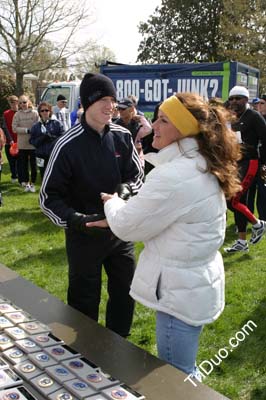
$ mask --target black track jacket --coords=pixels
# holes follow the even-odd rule
[[[258,149],[259,143],[261,144],[260,151],[260,155],[261,163],[266,164],[266,124],[264,118],[256,111],[251,109],[247,109],[240,117],[238,121],[232,124],[232,129],[235,131],[240,131],[242,140],[241,148],[243,157],[242,160],[247,159],[258,159]]]
[[[63,228],[67,228],[69,217],[76,211],[84,214],[103,213],[103,204],[100,196],[100,192],[113,193],[118,183],[128,183],[135,195],[142,185],[144,176],[137,152],[133,143],[131,134],[127,129],[112,123],[106,126],[102,136],[90,127],[83,118],[81,123],[74,126],[61,137],[57,141],[51,154],[46,170],[40,192],[40,205],[45,215],[49,217],[53,223]]]

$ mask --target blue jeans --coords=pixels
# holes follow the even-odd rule
[[[195,368],[199,337],[203,326],[192,326],[168,314],[158,311],[156,314],[156,325],[157,347],[159,358],[188,374],[196,374],[196,366]]]

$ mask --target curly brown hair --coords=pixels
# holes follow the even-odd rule
[[[177,93],[176,96],[199,122],[200,133],[194,137],[198,142],[200,154],[204,157],[207,163],[206,172],[209,172],[216,176],[227,200],[232,197],[241,190],[241,185],[238,176],[238,171],[237,162],[241,157],[240,147],[237,142],[235,133],[231,130],[229,125],[230,117],[227,110],[219,104],[209,103],[200,96],[193,93]]]

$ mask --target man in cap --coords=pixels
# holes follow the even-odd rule
[[[259,166],[257,174],[252,186],[249,191],[248,201],[248,205],[251,210],[254,210],[255,204],[256,199],[256,205],[258,213],[259,219],[266,220],[266,185],[265,187],[266,181],[266,165],[261,162],[261,156],[260,158],[261,151],[261,147],[259,144]],[[261,114],[266,122],[266,95],[262,95],[261,98],[257,99],[259,101],[257,111]]]
[[[139,117],[135,115],[135,109],[134,104],[132,100],[128,98],[123,98],[125,99],[120,100],[117,105],[117,108],[120,114],[120,117],[115,121],[113,121],[117,124],[122,126],[126,128],[132,133],[133,141],[135,141],[138,131],[139,130],[141,126],[140,124]]]
[[[114,121],[115,123],[124,127],[128,129],[132,134],[133,140],[141,160],[143,168],[145,164],[144,160],[144,156],[142,146],[142,139],[146,136],[152,132],[152,128],[150,124],[143,114],[141,115],[137,114],[134,102],[133,102],[132,98],[124,98],[118,102],[117,107],[121,117]]]
[[[259,104],[259,108],[258,110],[264,118],[266,121],[266,94],[263,94],[260,99]]]
[[[235,132],[242,151],[242,157],[239,163],[239,173],[242,183],[242,191],[228,202],[228,208],[233,211],[238,232],[238,240],[230,247],[224,249],[226,253],[244,252],[248,252],[249,248],[246,238],[246,231],[248,222],[252,223],[252,234],[249,243],[253,245],[259,243],[266,231],[266,222],[257,218],[250,210],[247,206],[248,191],[256,175],[258,168],[258,146],[261,142],[260,153],[260,158],[263,165],[266,161],[266,124],[263,118],[257,111],[253,110],[248,106],[249,92],[244,86],[234,86],[229,93],[229,108],[236,116],[236,121],[232,124],[232,128]]]
[[[103,265],[108,277],[108,292],[109,296],[106,312],[106,326],[124,337],[128,335],[132,321],[134,306],[133,300],[129,295],[129,290],[135,267],[134,245],[130,242],[124,242],[114,236],[108,227],[105,218],[100,193],[117,191],[120,196],[124,198],[129,194],[136,194],[143,183],[143,174],[138,156],[129,131],[111,122],[116,98],[116,92],[112,81],[104,75],[87,73],[82,80],[80,87],[80,97],[84,112],[81,118],[81,123],[74,126],[57,141],[50,158],[43,181],[40,193],[40,204],[43,211],[56,225],[65,229],[66,239],[66,246],[69,268],[68,303],[75,308],[97,321],[101,292],[101,270]],[[86,226],[92,220],[102,220],[106,228],[94,228]]]
[[[53,107],[53,114],[55,115],[56,119],[60,121],[62,124],[64,128],[64,132],[66,132],[71,126],[70,113],[67,107],[67,100],[65,96],[61,94],[59,94],[57,98],[57,105]]]
[[[259,98],[255,98],[251,101],[251,105],[254,110],[259,111],[260,101],[260,99]]]

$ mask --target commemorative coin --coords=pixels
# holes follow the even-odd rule
[[[41,378],[38,382],[39,386],[45,388],[45,387],[49,387],[53,385],[54,381],[53,383],[53,380],[48,377],[43,377],[45,378]]]
[[[114,390],[111,392],[111,396],[115,399],[123,400],[127,398],[127,394],[124,390],[120,389],[116,390]]]

